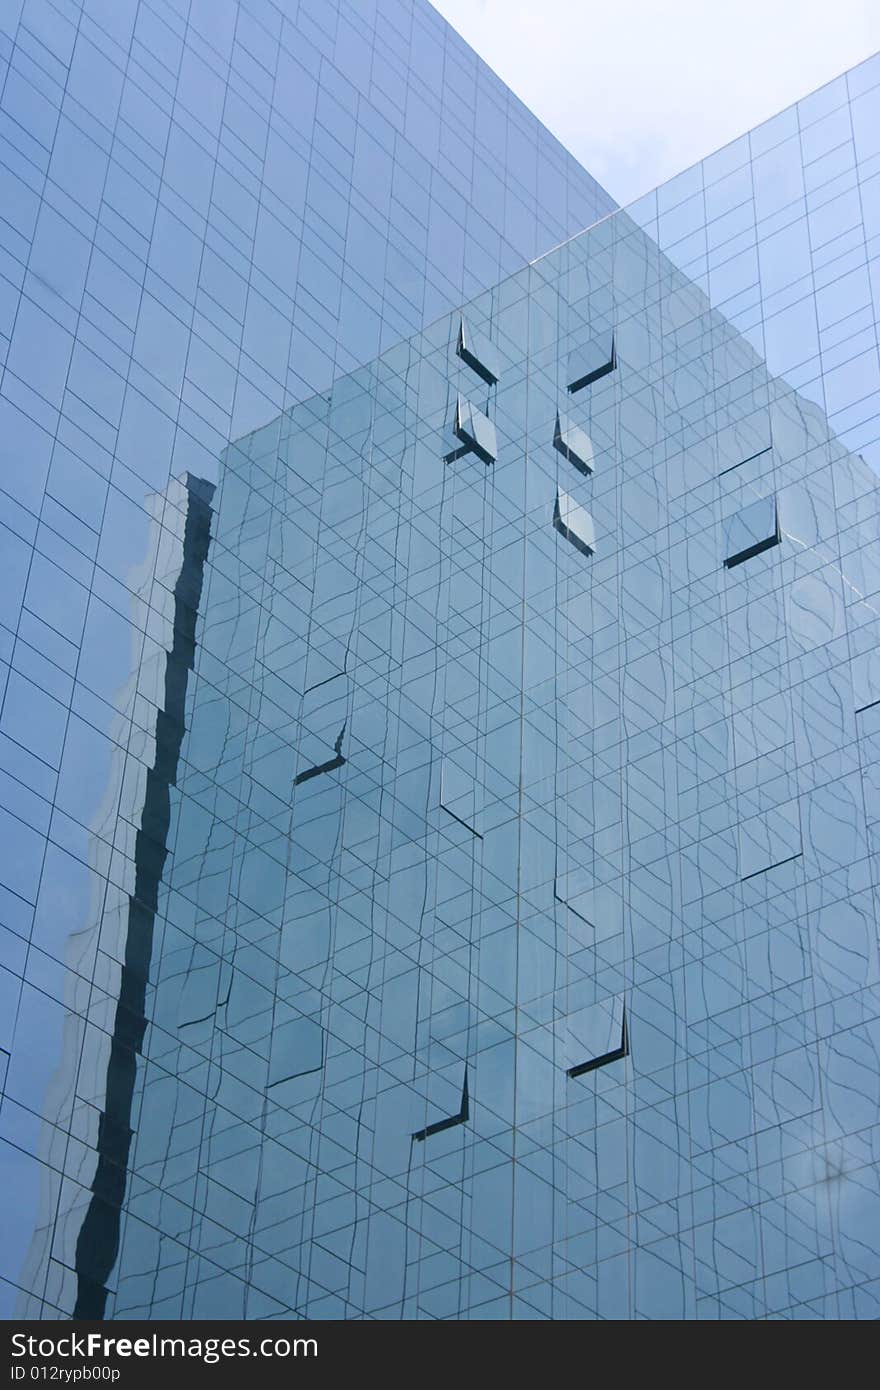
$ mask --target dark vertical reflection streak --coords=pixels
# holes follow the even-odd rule
[[[107,1070],[105,1105],[99,1121],[96,1168],[91,1197],[76,1243],[77,1296],[73,1318],[98,1320],[105,1317],[108,1280],[117,1256],[132,1134],[131,1123],[137,1064],[147,1025],[145,1008],[159,890],[168,853],[167,842],[171,810],[170,786],[175,785],[185,727],[185,708],[189,671],[194,667],[197,618],[209,545],[214,485],[188,474],[186,484],[188,496],[181,569],[175,585],[172,649],[166,654],[164,704],[156,716],[154,766],[148,770],[141,822],[135,841],[135,892],[130,896],[125,951]]]

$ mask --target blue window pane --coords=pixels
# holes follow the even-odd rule
[[[454,437],[460,442],[462,447],[455,451],[456,455],[472,452],[487,465],[494,462],[497,454],[497,441],[494,423],[484,414],[469,402],[460,397],[457,403],[453,428]]]
[[[567,382],[569,392],[574,393],[612,371],[615,365],[615,349],[613,331],[607,331],[569,354],[567,369]]]
[[[578,503],[561,489],[558,488],[554,511],[553,524],[558,531],[585,555],[591,555],[596,548],[595,527],[591,515]]]
[[[782,540],[775,497],[767,497],[754,502],[728,519],[724,525],[724,563],[730,569],[778,544]]]

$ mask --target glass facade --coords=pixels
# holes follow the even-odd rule
[[[28,0],[15,35],[0,112],[19,140],[1,174],[27,187],[25,161],[45,149],[32,223],[9,230],[16,302],[2,383],[4,487],[3,919],[8,1031],[0,1158],[16,1204],[4,1259],[9,1314],[127,1318],[876,1318],[880,1285],[880,950],[877,927],[880,730],[880,493],[878,317],[880,246],[880,60],[871,60],[623,212],[577,169],[425,6],[343,6],[323,49],[331,6],[236,6],[216,88],[180,74],[217,42],[199,6],[133,6],[128,35],[112,37],[125,7],[72,4],[71,75],[82,34],[97,52],[126,51],[113,120],[65,116],[72,76],[52,122],[34,69],[67,11]],[[250,239],[215,189],[254,172],[227,117],[262,68],[293,103],[304,89],[284,79],[301,39],[319,53],[316,105],[345,81],[361,127],[392,122],[386,169],[409,190],[386,209],[384,250],[364,279],[380,314],[373,361],[343,310],[347,260],[327,300],[309,238],[338,235],[344,214],[309,203],[295,264],[272,242],[293,294],[270,277],[257,233],[271,194],[267,135]],[[436,174],[428,135],[446,113],[470,151],[438,199],[461,208],[461,242],[419,245],[421,285],[401,321],[399,253]],[[188,226],[169,151],[193,83],[202,113],[218,112],[197,258],[159,232],[165,214]],[[495,264],[472,261],[468,220],[490,188],[488,147],[507,190],[520,186],[520,124],[533,132],[529,230],[494,227]],[[73,253],[38,255],[44,206],[84,239],[78,296],[64,298]],[[165,118],[148,204],[107,201],[107,185],[148,181],[146,87]],[[92,214],[57,179],[89,187],[89,167],[65,120],[104,151]],[[543,200],[579,235],[504,277],[555,236]],[[387,104],[417,90],[417,135],[394,126]],[[316,298],[314,350],[297,348],[299,296]],[[228,387],[225,407],[189,374],[192,361]],[[310,158],[324,169],[330,129],[313,121]],[[497,95],[505,127],[480,104],[481,83]],[[106,303],[88,288],[94,264],[108,277]],[[238,274],[243,318],[224,330]],[[264,350],[287,365],[270,392]],[[447,62],[424,72],[429,35]],[[209,283],[222,241],[229,278]],[[485,216],[506,217],[507,197],[490,196]],[[463,72],[478,94],[463,116]],[[172,281],[192,265],[189,298]],[[351,182],[349,219],[366,195]]]
[[[67,1308],[64,1270],[77,1265],[73,1251],[29,1255],[33,1234],[94,1179],[95,1089],[65,1068],[74,1053],[84,1067],[93,1030],[112,1035],[119,966],[110,918],[126,913],[131,874],[148,874],[152,908],[165,863],[138,864],[137,839],[148,784],[152,839],[174,827],[179,740],[156,728],[155,707],[180,727],[197,679],[174,637],[203,580],[186,544],[205,549],[203,510],[228,442],[274,417],[610,210],[613,201],[423,0],[2,0],[0,15],[0,812],[3,828],[0,862],[0,1088],[0,1165],[18,1200],[4,1232],[0,1310]],[[117,1134],[100,1177],[114,1203],[125,1189],[125,1137]],[[112,1262],[113,1223],[92,1215],[93,1273]],[[136,789],[116,781],[129,754],[140,760]],[[175,650],[173,699],[165,703],[165,660]],[[100,954],[80,955],[82,944],[100,921]],[[146,1023],[138,1001],[132,1043]]]

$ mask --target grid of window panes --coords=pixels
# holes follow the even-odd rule
[[[627,212],[618,213],[222,452],[215,491],[191,470],[149,499],[149,533],[123,563],[138,648],[106,673],[113,736],[67,768],[67,795],[92,795],[87,832],[63,820],[92,877],[55,978],[68,1035],[29,1141],[43,1163],[40,1212],[21,1286],[44,1284],[45,1309],[104,1306],[109,1316],[524,1318],[876,1317],[880,1273],[878,960],[876,826],[880,498],[871,384],[876,366],[876,120],[880,62],[866,64]],[[56,875],[39,930],[49,933],[73,887]],[[817,197],[826,149],[836,151],[837,194]],[[759,213],[769,154],[780,206]],[[813,311],[815,341],[797,326]]]
[[[226,451],[216,494],[172,844],[146,1012],[150,1022],[133,1098],[129,1189],[108,1306],[114,1315],[629,1318],[876,1316],[880,1196],[874,1147],[879,1080],[875,814],[880,495],[867,425],[853,450],[815,396],[769,370],[758,347],[644,231],[642,212],[616,215]],[[58,1260],[71,1266],[90,1194],[81,1188],[58,1210]],[[852,91],[869,91],[869,67],[850,76]],[[93,1108],[106,1105],[100,1067]]]
[[[173,647],[202,581],[200,518],[227,442],[271,418],[614,207],[610,198],[423,0],[4,0],[0,10],[0,802],[5,852],[0,858],[0,1085],[5,1084],[0,1137],[4,1189],[18,1194],[4,1231],[3,1308],[67,1309],[65,1277],[76,1251],[32,1241],[83,1186],[116,1193],[126,1147],[122,1125],[100,1180],[94,1174],[97,1115],[88,1068],[107,1071],[98,1040],[114,1030],[115,1001],[143,982],[121,972],[110,925],[100,927],[100,950],[91,954],[91,932],[140,901],[136,862],[145,804],[152,836],[164,833],[175,741],[168,716],[157,739],[155,708],[168,715],[166,675],[177,707],[195,682],[182,644]],[[124,756],[132,783],[118,782]]]
[[[877,305],[880,298],[880,161],[878,59],[873,57],[645,197],[629,210],[675,264],[706,292],[714,306],[753,343],[769,369],[823,409],[836,435],[880,470],[878,414]]]

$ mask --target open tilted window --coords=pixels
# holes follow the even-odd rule
[[[724,563],[727,568],[732,568],[756,556],[779,543],[781,536],[776,498],[772,496],[757,500],[739,512],[728,518],[724,525]]]
[[[320,1070],[323,1065],[323,1028],[316,1020],[303,1016],[277,1025],[273,1030],[268,1080],[269,1087],[305,1074]]]
[[[486,384],[493,385],[500,379],[500,362],[497,350],[485,334],[471,330],[463,317],[460,322],[456,353]]]
[[[444,758],[441,767],[440,805],[451,817],[477,837],[482,838],[479,826],[479,790],[472,772],[461,764],[467,762],[467,750],[463,750],[457,761],[454,757]]]
[[[587,343],[570,352],[568,363],[567,379],[568,391],[572,394],[581,390],[588,385],[600,379],[616,367],[616,351],[613,331],[609,329],[593,338]]]
[[[462,1124],[466,1123],[469,1118],[469,1095],[467,1066],[465,1067],[460,1108],[455,1114],[438,1120],[420,1130],[413,1133],[412,1138],[417,1141],[423,1141],[433,1135]]]
[[[575,546],[583,555],[590,556],[595,550],[595,530],[593,520],[589,512],[561,489],[558,489],[554,510],[553,523],[555,529]]]
[[[589,437],[583,429],[563,413],[559,412],[557,416],[554,438],[554,444],[557,449],[573,466],[586,475],[593,471],[594,463],[593,447]]]
[[[756,457],[769,451],[771,447],[770,418],[767,410],[762,410],[732,422],[721,428],[716,435],[716,450],[719,473],[729,472]]]
[[[458,396],[452,428],[455,445],[445,456],[445,461],[450,462],[469,453],[473,453],[487,465],[495,461],[497,454],[497,445],[495,427],[491,420],[464,398]]]
[[[563,1055],[568,1076],[575,1078],[629,1056],[629,1041],[624,997],[617,994],[569,1014],[562,1022]]]
[[[303,699],[297,753],[298,769],[294,777],[294,785],[299,786],[325,774],[333,773],[345,765],[346,759],[342,751],[346,732],[348,708],[348,685],[345,676],[341,673],[305,692]]]
[[[740,821],[738,829],[740,878],[747,879],[799,857],[803,853],[798,801],[795,799],[770,809],[762,814]]]

